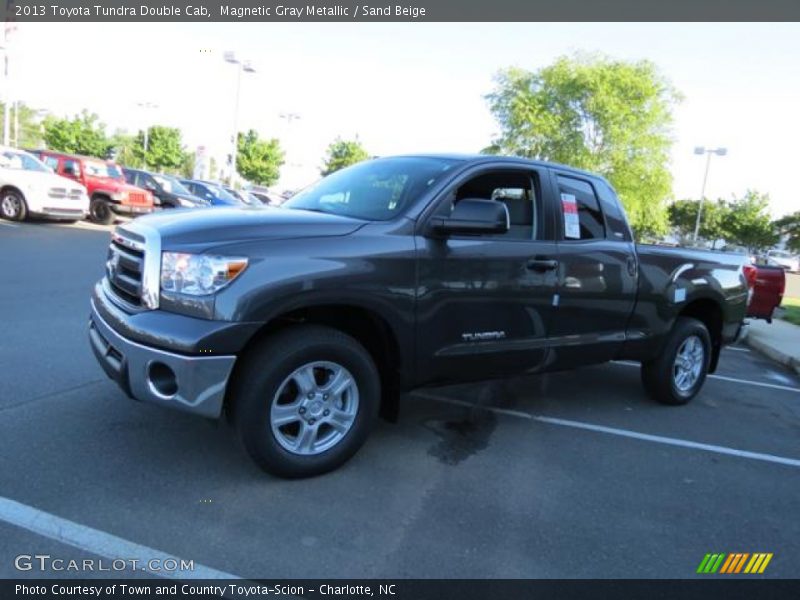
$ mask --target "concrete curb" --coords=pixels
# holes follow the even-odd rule
[[[753,335],[753,331],[748,331],[744,341],[747,345],[765,355],[771,359],[792,369],[800,375],[800,358],[790,355],[779,349],[757,335]]]

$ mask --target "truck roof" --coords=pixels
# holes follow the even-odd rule
[[[112,163],[116,164],[114,160],[105,158],[95,157],[47,149],[27,150],[31,153],[44,153],[57,156],[74,159],[99,162]]]
[[[603,176],[593,172],[554,162],[511,156],[484,154],[454,153],[420,153],[395,156],[393,157],[424,158],[435,158],[459,161],[472,164],[479,164],[487,162],[504,162],[510,165],[524,165],[548,168],[555,168],[592,178],[602,180],[607,182]],[[376,157],[379,158],[392,158],[392,156]]]

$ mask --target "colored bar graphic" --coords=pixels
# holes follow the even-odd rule
[[[719,573],[728,573],[733,563],[735,563],[737,555],[735,554],[728,554],[726,559]]]
[[[706,554],[698,567],[696,571],[696,573],[703,573],[705,572],[705,568],[708,563],[709,562],[712,555],[710,554]]]
[[[765,558],[759,569],[758,573],[760,574],[763,573],[773,556],[773,553],[768,553]]]
[[[712,574],[719,572],[721,574],[763,574],[774,553],[720,553],[716,554],[708,553],[703,558],[696,571],[697,573]]]

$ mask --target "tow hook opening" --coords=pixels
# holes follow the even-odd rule
[[[148,365],[147,375],[148,385],[150,389],[154,394],[163,399],[171,399],[177,394],[178,388],[177,378],[174,371],[167,365],[162,362],[154,361]]]

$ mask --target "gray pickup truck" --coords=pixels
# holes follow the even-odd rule
[[[716,367],[722,346],[738,337],[750,296],[741,256],[635,244],[620,202],[611,186],[601,177],[561,165],[510,158],[436,155],[373,159],[328,176],[277,208],[214,208],[202,211],[177,211],[144,217],[116,229],[108,253],[105,276],[96,284],[91,301],[90,344],[104,370],[132,398],[215,418],[228,414],[251,457],[265,470],[284,477],[311,476],[338,467],[360,449],[378,415],[394,416],[401,393],[416,387],[560,370],[620,359],[640,361],[645,389],[659,402],[680,406],[693,398]]]

